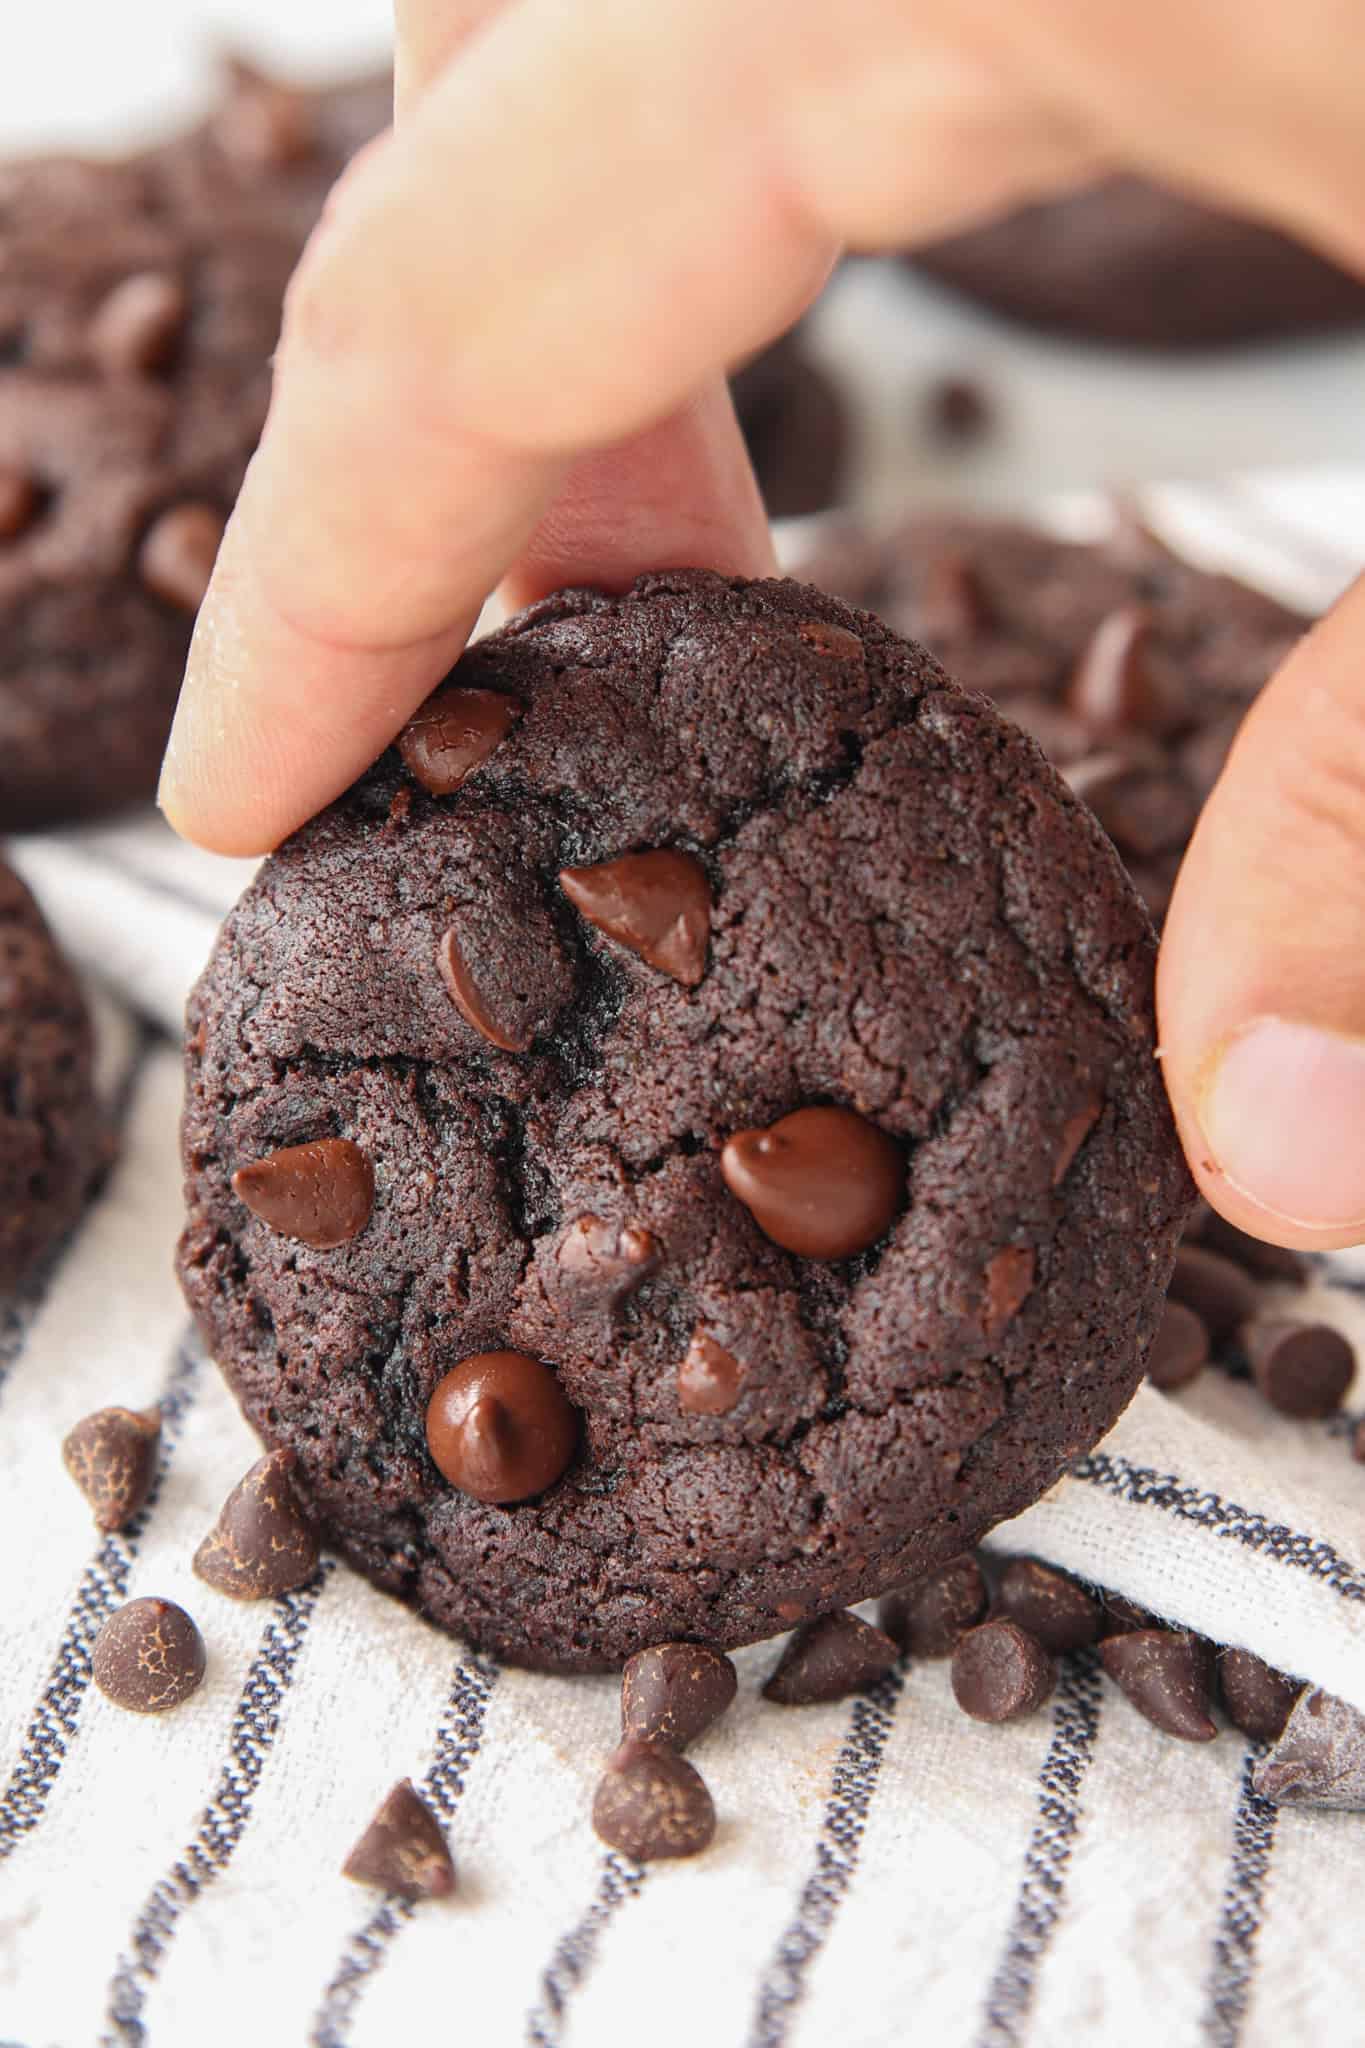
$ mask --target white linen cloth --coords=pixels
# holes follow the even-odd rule
[[[123,1122],[120,1164],[37,1298],[0,1320],[0,2048],[236,2048],[395,2048],[413,2042],[675,2048],[701,2040],[741,2048],[1056,2048],[1076,2042],[1173,2048],[1329,2048],[1362,2040],[1356,1903],[1365,1884],[1365,1816],[1272,1809],[1250,1790],[1251,1747],[1230,1729],[1205,1748],[1158,1734],[1084,1656],[1067,1662],[1052,1705],[1017,1726],[984,1728],[957,1712],[944,1663],[912,1664],[854,1702],[784,1711],[757,1696],[773,1647],[739,1652],[740,1700],[694,1753],[721,1814],[716,1845],[695,1863],[640,1870],[598,1845],[587,1822],[593,1783],[617,1730],[617,1683],[530,1676],[468,1653],[334,1563],[304,1592],[248,1607],[219,1598],[191,1575],[190,1557],[255,1445],[191,1333],[169,1267],[179,1214],[179,1055],[168,1038],[221,915],[250,870],[184,849],[151,817],[22,842],[11,850],[71,951],[122,1000],[105,1019],[106,1061]],[[1244,1386],[1212,1370],[1178,1397],[1144,1388],[1105,1443],[995,1542],[1052,1559],[1226,1643],[1241,1644],[1365,1708],[1365,1470],[1350,1457],[1348,1425],[1284,1422]],[[1365,479],[1326,477],[1152,495],[1149,512],[1207,557],[1242,563],[1305,604],[1327,602],[1365,554]],[[112,1607],[143,1592],[179,1599],[200,1620],[209,1674],[196,1699],[164,1720],[123,1715],[90,1685],[90,1642]],[[152,1502],[128,1532],[99,1540],[57,1457],[61,1434],[93,1406],[162,1401],[163,1470]],[[461,1882],[455,1899],[410,1910],[365,1893],[338,1876],[341,1860],[393,1779],[411,1774],[449,1824]],[[1338,1259],[1296,1305],[1365,1343],[1365,1264]]]

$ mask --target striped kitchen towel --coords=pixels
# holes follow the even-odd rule
[[[123,1136],[116,1171],[40,1289],[0,1319],[0,2048],[224,2048],[250,2037],[266,2048],[389,2048],[410,2038],[543,2048],[680,2048],[701,2038],[745,2048],[1061,2048],[1077,2041],[1196,2048],[1344,2048],[1365,2035],[1350,1993],[1359,1969],[1353,1903],[1365,1882],[1365,1816],[1269,1806],[1251,1786],[1255,1749],[1230,1730],[1205,1747],[1159,1735],[1101,1675],[1090,1651],[1067,1660],[1050,1706],[1020,1724],[985,1728],[957,1712],[943,1663],[909,1663],[846,1703],[783,1711],[758,1697],[774,1647],[739,1652],[740,1699],[695,1751],[721,1817],[715,1845],[695,1863],[643,1869],[599,1846],[587,1822],[594,1780],[617,1731],[616,1683],[519,1673],[441,1637],[330,1560],[310,1587],[260,1607],[220,1599],[191,1575],[190,1556],[255,1447],[220,1380],[193,1340],[169,1268],[178,1219],[178,1053],[167,1034],[243,870],[179,848],[151,818],[24,843],[17,856],[72,950],[124,1000],[101,1016],[108,1090]],[[1225,1643],[1241,1644],[1365,1708],[1365,1470],[1350,1457],[1350,1419],[1297,1425],[1275,1415],[1242,1383],[1213,1371],[1174,1397],[1145,1388],[1107,1440],[995,1543],[1047,1557]],[[202,1623],[209,1673],[195,1701],[164,1719],[125,1716],[90,1686],[90,1646],[102,1620],[128,1596],[180,1599]],[[59,1464],[59,1438],[82,1413],[107,1403],[161,1404],[165,1421],[156,1490],[127,1531],[99,1539]],[[460,1878],[454,1899],[413,1908],[360,1891],[338,1875],[345,1854],[393,1780],[410,1774],[449,1826]],[[1240,515],[1290,596],[1323,602],[1348,569],[1343,479],[1331,522],[1248,485]],[[1304,1305],[1365,1346],[1365,1263],[1325,1261]],[[1225,558],[1233,515],[1193,493],[1172,495],[1190,546]]]

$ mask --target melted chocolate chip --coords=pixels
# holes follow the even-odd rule
[[[1021,1718],[1039,1709],[1052,1694],[1056,1675],[1054,1665],[1041,1644],[1026,1630],[1008,1618],[988,1620],[962,1637],[952,1654],[951,1683],[959,1707],[974,1720],[995,1724]]]
[[[716,1820],[713,1802],[701,1777],[689,1763],[666,1744],[628,1741],[617,1750],[598,1786],[593,1805],[593,1827],[599,1838],[609,1847],[640,1862],[691,1855],[707,1847],[715,1834]]]
[[[40,492],[32,477],[25,471],[6,465],[0,465],[0,543],[13,541],[27,531],[36,517],[40,502]]]
[[[337,1248],[358,1236],[370,1219],[374,1197],[374,1173],[367,1155],[351,1140],[332,1138],[281,1149],[261,1160],[239,1168],[231,1178],[234,1191],[252,1213],[278,1233],[320,1250]]]
[[[395,741],[401,758],[414,779],[433,795],[452,795],[493,753],[521,717],[521,707],[514,699],[489,690],[448,686],[437,691],[412,718]]]
[[[434,1391],[426,1412],[426,1437],[433,1461],[449,1483],[483,1502],[508,1505],[543,1493],[561,1477],[576,1451],[580,1418],[548,1367],[528,1355],[512,1350],[472,1356],[444,1376]]]
[[[434,1814],[407,1778],[394,1785],[342,1865],[343,1876],[412,1901],[449,1895],[456,1887],[455,1869],[446,1836]]]
[[[622,1677],[622,1727],[624,1738],[666,1743],[680,1752],[707,1730],[733,1702],[737,1688],[736,1670],[729,1658],[706,1646],[688,1643],[672,1643],[645,1649],[627,1660]]]
[[[503,1051],[518,1053],[527,1051],[533,1039],[523,1026],[507,1018],[499,1019],[476,984],[463,954],[456,929],[450,928],[444,934],[438,946],[438,966],[450,998],[467,1023],[491,1044]]]
[[[1337,1412],[1355,1376],[1355,1350],[1339,1332],[1329,1326],[1261,1318],[1243,1327],[1240,1341],[1251,1367],[1252,1377],[1265,1399],[1282,1414],[1301,1420],[1322,1420]]]
[[[840,1611],[803,1624],[791,1637],[763,1689],[764,1698],[783,1705],[801,1705],[834,1701],[866,1688],[893,1668],[900,1655],[897,1644],[887,1635],[850,1612]]]
[[[1291,1679],[1246,1650],[1231,1648],[1219,1652],[1218,1677],[1225,1711],[1233,1725],[1254,1740],[1273,1741],[1281,1735],[1303,1687],[1300,1681]]]
[[[998,1341],[1032,1290],[1035,1282],[1036,1259],[1032,1248],[1015,1246],[1003,1249],[990,1260],[986,1268],[983,1295],[982,1325],[989,1342]]]
[[[1052,1187],[1057,1188],[1065,1178],[1101,1113],[1103,1105],[1098,1098],[1066,1120],[1063,1126],[1052,1175]]]
[[[695,986],[704,977],[712,903],[710,883],[700,863],[689,855],[666,849],[630,855],[586,868],[564,868],[559,877],[563,891],[583,917],[605,935],[686,986]]]
[[[960,1639],[986,1615],[989,1594],[976,1556],[966,1552],[944,1563],[920,1581],[887,1595],[879,1604],[878,1618],[882,1628],[911,1657],[941,1658],[950,1655]]]
[[[155,596],[179,611],[196,613],[207,590],[224,529],[225,519],[215,507],[201,503],[184,503],[164,511],[145,534],[138,557],[138,572],[144,586]]]
[[[93,314],[89,336],[91,354],[102,369],[112,375],[150,376],[164,369],[172,358],[188,314],[188,299],[184,286],[173,276],[158,272],[141,272],[128,277],[113,288]]]
[[[214,1528],[200,1545],[192,1564],[197,1576],[218,1591],[241,1601],[269,1598],[298,1588],[313,1576],[319,1561],[319,1545],[290,1479],[297,1461],[290,1450],[277,1450],[258,1460],[227,1497]]]
[[[1052,1655],[1061,1655],[1092,1644],[1099,1638],[1101,1626],[1100,1604],[1086,1589],[1060,1571],[1029,1558],[1011,1558],[998,1584],[996,1599],[1000,1612],[1020,1625]]]
[[[139,1413],[119,1406],[93,1412],[74,1426],[63,1441],[62,1454],[66,1469],[90,1504],[97,1529],[108,1533],[124,1528],[146,1502],[156,1471],[162,1421],[159,1408]]]
[[[1186,708],[1171,682],[1155,670],[1152,655],[1153,619],[1144,607],[1129,604],[1102,618],[1076,667],[1066,704],[1100,738],[1133,732],[1165,735],[1184,723]]]
[[[638,1225],[610,1223],[592,1214],[579,1217],[569,1228],[556,1251],[555,1261],[567,1308],[591,1305],[613,1311],[652,1274],[662,1261],[662,1247],[654,1234]]]
[[[157,1597],[143,1597],[122,1605],[100,1628],[92,1652],[92,1672],[95,1684],[115,1704],[128,1711],[149,1714],[172,1710],[193,1694],[202,1682],[206,1661],[203,1641],[193,1619],[177,1604]]]
[[[775,1242],[800,1256],[825,1260],[841,1259],[866,1249],[886,1233],[905,1201],[906,1164],[892,1138],[853,1111],[835,1106],[816,1106],[792,1112],[766,1129],[738,1132],[726,1142],[721,1155],[721,1173],[731,1193],[748,1208],[761,1229]]]
[[[1205,1741],[1215,1738],[1218,1729],[1210,1715],[1213,1669],[1212,1654],[1206,1641],[1187,1631],[1150,1629],[1109,1636],[1100,1647],[1105,1670],[1142,1714],[1161,1730],[1186,1740]]]
[[[819,620],[801,622],[797,630],[801,640],[818,651],[840,660],[863,661],[865,652],[863,641],[855,632],[836,624]]]
[[[702,1415],[724,1415],[734,1408],[741,1393],[745,1370],[743,1364],[699,1327],[693,1334],[689,1348],[680,1364],[678,1374],[678,1405],[684,1413]]]

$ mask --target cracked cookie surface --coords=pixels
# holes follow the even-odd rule
[[[1152,930],[1103,834],[1026,740],[879,622],[805,586],[682,573],[645,577],[623,599],[576,591],[543,601],[463,657],[451,684],[511,700],[509,728],[450,794],[431,795],[407,764],[445,788],[463,730],[443,709],[441,773],[433,773],[430,710],[421,747],[395,751],[268,862],[228,921],[191,1005],[184,1143],[189,1211],[179,1265],[190,1303],[250,1422],[298,1458],[296,1479],[325,1537],[374,1579],[473,1641],[535,1666],[592,1669],[677,1637],[731,1647],[874,1594],[954,1554],[1033,1499],[1107,1428],[1136,1387],[1190,1191],[1153,1056]],[[816,1104],[851,1110],[896,1143],[904,1189],[889,1230],[851,1257],[798,1256],[767,1235],[721,1174],[722,1150]],[[512,1352],[548,1365],[579,1419],[568,1468],[536,1497],[499,1503],[460,1490],[432,1462],[424,1422],[434,1390],[463,1360]],[[687,856],[710,886],[701,978],[668,972],[655,918],[639,951],[618,911],[585,916],[559,878],[659,850]],[[373,1205],[345,1241],[312,1245],[249,1210],[231,1186],[238,1170],[329,1140],[360,1149],[373,1173]]]

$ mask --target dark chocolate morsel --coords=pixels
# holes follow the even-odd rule
[[[1166,1732],[1192,1742],[1214,1739],[1218,1730],[1211,1716],[1213,1661],[1209,1644],[1193,1633],[1177,1630],[1149,1629],[1105,1637],[1100,1650],[1106,1672],[1147,1719]]]
[[[905,1200],[906,1166],[900,1150],[888,1135],[853,1111],[835,1106],[815,1106],[794,1111],[763,1130],[740,1131],[727,1140],[721,1155],[721,1173],[731,1193],[748,1208],[765,1234],[789,1251],[812,1259],[837,1260],[866,1249],[886,1233]]]
[[[34,479],[25,471],[0,463],[0,543],[12,541],[20,537],[32,524],[38,509],[40,494]]]
[[[124,1528],[146,1501],[155,1475],[161,1428],[160,1409],[138,1412],[121,1407],[108,1407],[86,1416],[66,1435],[61,1450],[65,1467],[91,1506],[97,1529],[108,1533]]]
[[[1060,1185],[1067,1174],[1102,1112],[1103,1104],[1099,1099],[1094,1099],[1064,1122],[1053,1170],[1052,1183],[1054,1188]]]
[[[93,1647],[92,1670],[95,1685],[118,1706],[129,1711],[150,1714],[175,1708],[196,1691],[203,1679],[206,1661],[203,1641],[194,1620],[177,1604],[157,1597],[141,1597],[119,1607],[101,1626]]]
[[[407,769],[422,787],[435,796],[453,794],[493,753],[520,719],[522,707],[515,699],[490,690],[449,685],[434,692],[403,729],[395,743]]]
[[[680,1752],[712,1725],[732,1703],[738,1686],[735,1668],[729,1658],[707,1646],[679,1642],[641,1650],[627,1661],[622,1676],[622,1728],[624,1738],[666,1743]]]
[[[1032,1290],[1034,1284],[1036,1264],[1034,1251],[1028,1246],[1010,1246],[996,1253],[986,1265],[983,1292],[982,1324],[987,1340],[993,1343],[999,1340]]]
[[[1083,762],[1066,770],[1066,779],[1091,810],[1126,858],[1142,861],[1185,846],[1197,820],[1199,804],[1178,775],[1164,768],[1131,765]]]
[[[579,913],[603,934],[686,986],[695,986],[704,977],[713,894],[701,862],[684,853],[664,849],[629,855],[585,868],[564,868],[559,877],[562,889]]]
[[[659,1267],[663,1250],[653,1233],[635,1224],[615,1224],[589,1214],[578,1217],[566,1232],[556,1252],[554,1261],[562,1286],[565,1313],[577,1306],[614,1310]]]
[[[1352,1437],[1351,1442],[1352,1456],[1357,1462],[1365,1462],[1365,1417],[1356,1424]]]
[[[1196,1312],[1215,1344],[1230,1338],[1241,1325],[1255,1318],[1261,1301],[1257,1287],[1241,1268],[1219,1254],[1195,1245],[1182,1244],[1178,1249],[1169,1285],[1169,1296]]]
[[[251,1212],[278,1233],[320,1250],[333,1249],[353,1240],[366,1227],[374,1204],[374,1175],[368,1156],[350,1139],[328,1138],[282,1149],[238,1169],[231,1178],[234,1191]]]
[[[993,424],[994,410],[983,387],[972,379],[952,375],[941,378],[931,385],[925,397],[923,409],[926,424],[933,439],[945,444],[962,445],[975,442],[985,435]]]
[[[1330,1326],[1280,1320],[1266,1317],[1245,1324],[1239,1336],[1256,1385],[1266,1400],[1283,1415],[1304,1420],[1321,1420],[1337,1412],[1355,1376],[1355,1350],[1339,1332]]]
[[[1283,1733],[1270,1754],[1253,1767],[1252,1782],[1256,1792],[1275,1803],[1354,1811],[1365,1811],[1365,1715],[1344,1701],[1317,1689],[1305,1689],[1291,1711]]]
[[[1228,1648],[1218,1652],[1218,1677],[1224,1708],[1232,1724],[1254,1740],[1275,1741],[1282,1733],[1303,1686],[1244,1649]]]
[[[851,661],[863,661],[865,654],[864,643],[858,634],[849,629],[834,623],[817,619],[802,622],[798,627],[798,635],[805,644],[836,659]]]
[[[744,1365],[700,1327],[694,1331],[688,1350],[678,1368],[678,1405],[685,1414],[722,1415],[730,1412],[739,1400],[744,1376]]]
[[[447,1838],[435,1815],[408,1779],[395,1783],[343,1864],[343,1876],[412,1901],[449,1895],[456,1887],[456,1874]]]
[[[1154,621],[1149,611],[1139,605],[1127,605],[1103,617],[1083,652],[1074,671],[1066,707],[1083,721],[1097,737],[1109,738],[1135,732],[1165,735],[1185,721],[1186,709],[1171,683],[1154,669],[1151,648]]]
[[[171,507],[160,515],[145,534],[138,556],[138,572],[143,585],[155,596],[179,611],[196,613],[207,589],[224,530],[224,516],[212,505],[190,502]]]
[[[471,1356],[445,1375],[432,1394],[426,1413],[426,1439],[434,1463],[453,1486],[488,1504],[511,1504],[543,1493],[559,1479],[569,1464],[579,1441],[579,1418],[550,1369],[537,1359],[514,1350]]]
[[[319,1561],[319,1545],[290,1478],[297,1462],[292,1451],[281,1448],[259,1459],[226,1498],[214,1528],[199,1546],[192,1565],[197,1576],[218,1591],[241,1601],[269,1598],[298,1588],[313,1576]]]
[[[1209,1356],[1209,1334],[1196,1312],[1178,1300],[1170,1299],[1166,1302],[1146,1363],[1147,1378],[1160,1389],[1173,1390],[1189,1383],[1206,1364]]]
[[[1105,1638],[1153,1629],[1157,1624],[1154,1616],[1146,1609],[1118,1594],[1102,1589],[1099,1595],[1101,1611],[1101,1636]]]
[[[597,1787],[592,1813],[594,1832],[607,1846],[641,1863],[699,1853],[714,1837],[716,1822],[715,1809],[707,1787],[695,1769],[668,1744],[629,1740],[618,1747]]]
[[[92,316],[89,339],[91,352],[100,368],[113,375],[151,375],[163,369],[171,358],[188,315],[188,295],[178,278],[161,272],[140,272],[125,278],[111,290]]]
[[[448,993],[456,1008],[474,1030],[500,1050],[516,1053],[527,1051],[532,1039],[521,1026],[495,1016],[484,995],[477,987],[461,948],[457,932],[452,928],[445,932],[438,946],[438,965]]]
[[[969,1551],[947,1561],[918,1582],[885,1596],[879,1604],[878,1617],[882,1629],[911,1657],[941,1658],[951,1654],[958,1641],[986,1615],[989,1597],[984,1577],[975,1556]]]
[[[901,1652],[892,1637],[848,1611],[840,1611],[804,1623],[790,1638],[763,1689],[764,1698],[783,1705],[801,1705],[834,1701],[866,1688],[893,1668]]]
[[[1039,1709],[1051,1695],[1057,1679],[1053,1662],[1036,1638],[1010,1618],[989,1619],[963,1636],[952,1653],[951,1684],[959,1707],[973,1719],[994,1724],[1019,1719]]]
[[[1011,1558],[1002,1575],[995,1594],[998,1611],[1021,1626],[1052,1655],[1066,1654],[1096,1642],[1101,1628],[1100,1604],[1085,1588],[1059,1570],[1027,1557]]]
[[[1202,1203],[1200,1209],[1187,1231],[1187,1239],[1240,1265],[1259,1279],[1297,1286],[1306,1285],[1311,1269],[1304,1255],[1292,1249],[1264,1242],[1242,1231]]]

